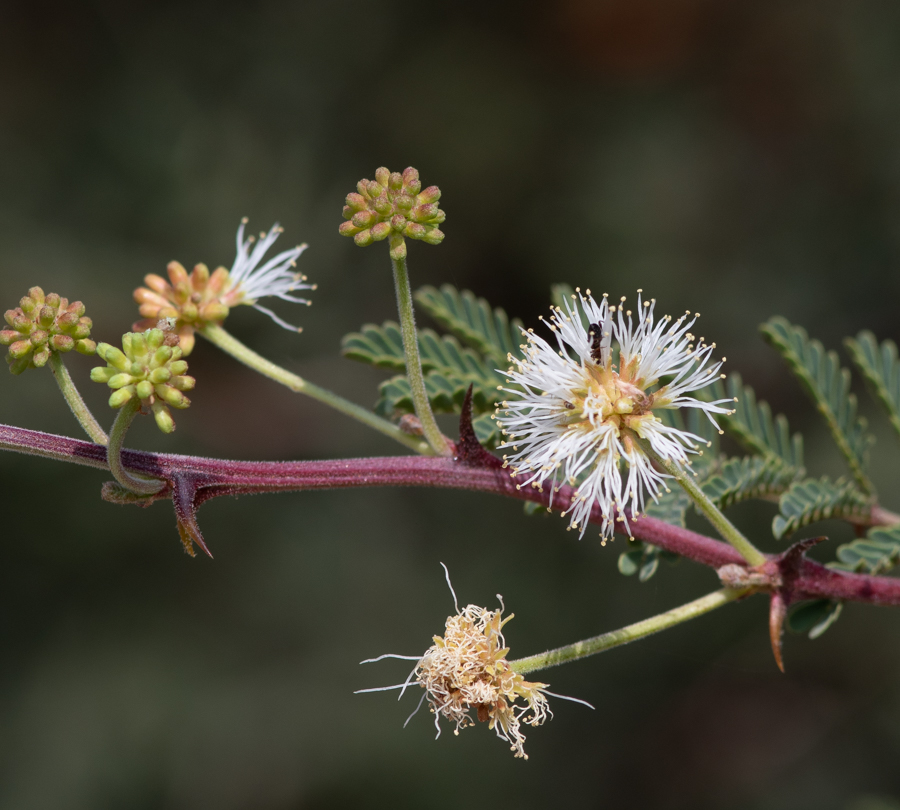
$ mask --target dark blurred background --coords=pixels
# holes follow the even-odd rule
[[[233,313],[228,328],[270,358],[363,404],[373,403],[381,373],[339,358],[339,338],[363,323],[395,317],[387,249],[360,250],[337,235],[343,196],[378,166],[415,166],[444,192],[446,242],[437,249],[414,242],[409,253],[414,284],[453,282],[536,324],[555,281],[631,296],[641,286],[667,311],[700,310],[703,329],[751,385],[805,433],[810,473],[840,475],[840,459],[779,359],[757,336],[756,325],[778,311],[838,349],[842,337],[868,326],[881,338],[900,338],[900,5],[882,0],[746,2],[703,0],[555,0],[466,4],[319,2],[240,4],[190,2],[4,3],[0,9],[0,303],[10,308],[33,283],[86,302],[98,337],[113,342],[136,318],[130,291],[172,259],[230,265],[240,217],[259,230],[280,220],[286,243],[310,242],[301,267],[319,286],[313,308],[278,310],[306,328],[294,336],[247,307]],[[0,802],[2,808],[109,808],[590,807],[889,810],[900,807],[900,612],[852,605],[822,639],[786,638],[787,675],[778,674],[768,649],[765,602],[752,599],[647,641],[546,673],[554,690],[593,702],[597,711],[557,701],[554,721],[528,733],[529,762],[518,761],[484,726],[435,740],[427,713],[401,728],[416,698],[352,694],[354,689],[400,682],[407,672],[402,662],[356,663],[383,652],[421,653],[453,607],[438,561],[447,562],[461,601],[493,606],[498,591],[516,616],[507,635],[515,657],[602,632],[692,599],[718,586],[713,572],[687,562],[665,567],[644,586],[616,572],[618,548],[567,533],[559,519],[527,518],[518,504],[472,494],[420,491],[323,492],[213,501],[200,514],[215,561],[183,555],[168,503],[140,511],[100,501],[101,472],[3,454],[4,526],[0,571]],[[240,458],[316,458],[399,452],[388,440],[246,371],[205,343],[191,357],[197,392],[170,438],[143,420],[128,437],[134,447]],[[19,426],[80,435],[48,372],[3,378],[0,419]],[[880,441],[871,463],[885,506],[898,509],[896,440],[865,400]],[[773,505],[736,508],[734,517],[769,550]],[[104,391],[86,381],[91,360],[75,356],[69,364],[98,415],[111,422]],[[816,553],[826,560],[850,534],[836,523],[806,531],[832,536]]]

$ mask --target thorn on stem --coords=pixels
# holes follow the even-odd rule
[[[771,594],[770,605],[769,630],[773,654],[777,665],[781,672],[785,672],[782,654],[782,640],[784,623],[787,613],[787,606],[785,601],[780,592],[775,592]]]
[[[465,396],[461,409],[459,431],[460,436],[455,448],[455,455],[456,459],[472,465],[497,468],[502,467],[502,461],[484,448],[477,439],[472,422],[472,399],[473,385],[470,384]]]

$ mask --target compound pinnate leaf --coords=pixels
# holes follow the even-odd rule
[[[829,567],[839,568],[843,570],[874,575],[886,573],[900,562],[900,525],[891,527],[878,527],[870,529],[865,538],[861,538],[850,543],[841,545],[837,550],[838,561],[830,563]]]
[[[762,457],[729,458],[702,485],[703,490],[721,509],[742,501],[755,498],[769,498],[783,494],[803,473],[803,470],[788,465],[778,457],[772,456]]]
[[[900,435],[900,363],[896,344],[890,340],[886,340],[879,345],[874,335],[868,331],[862,331],[855,338],[846,338],[844,342],[855,365],[864,378],[870,391],[885,409],[895,431]]]
[[[826,351],[819,341],[810,339],[804,329],[793,325],[782,317],[774,317],[760,327],[765,338],[783,357],[825,419],[833,438],[844,456],[859,487],[870,495],[874,492],[874,487],[865,472],[868,450],[872,438],[866,430],[866,420],[857,416],[857,398],[850,392],[850,371],[841,367],[837,354],[833,351]]]

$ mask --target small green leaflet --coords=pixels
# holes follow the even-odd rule
[[[868,388],[886,411],[893,428],[900,436],[900,365],[897,347],[893,341],[887,340],[879,345],[874,335],[868,331],[862,331],[855,338],[846,338],[844,342],[856,367],[865,379]]]
[[[818,480],[808,479],[793,483],[779,500],[780,514],[774,517],[772,530],[775,538],[780,539],[813,522],[831,518],[860,522],[867,522],[871,513],[872,499],[857,488],[852,481],[842,479],[832,482],[826,476]]]
[[[900,524],[890,527],[877,527],[870,529],[865,538],[861,538],[839,547],[836,554],[838,561],[829,563],[831,567],[853,572],[873,575],[886,573],[900,562]]]

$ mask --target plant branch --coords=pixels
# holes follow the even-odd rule
[[[426,455],[434,453],[427,443],[402,431],[394,424],[328,390],[314,384],[264,358],[239,341],[221,327],[208,323],[198,332],[212,343],[245,365],[265,376],[285,386],[292,391],[305,394],[321,402],[391,438],[416,452]]]
[[[643,638],[705,614],[752,593],[752,588],[723,588],[696,600],[652,617],[613,631],[542,653],[509,662],[514,671],[524,674],[587,657]]]
[[[65,399],[76,418],[90,438],[96,443],[102,445],[108,444],[108,437],[87,406],[76,387],[59,353],[51,350],[49,361],[50,368]]]
[[[130,472],[172,481],[188,479],[195,482],[196,492],[193,507],[217,496],[276,492],[388,486],[443,488],[484,492],[549,505],[550,493],[527,487],[519,490],[496,457],[493,464],[475,464],[448,458],[409,456],[282,462],[246,462],[122,449],[121,467]],[[855,574],[831,569],[804,557],[792,587],[796,599],[828,598],[886,605],[900,605],[900,578]],[[747,565],[744,559],[731,545],[645,515],[630,523],[632,536],[714,569],[730,564]],[[84,441],[0,424],[0,448],[108,470],[106,448]],[[554,495],[553,508],[566,508],[574,495],[572,488],[563,486]],[[603,516],[595,504],[589,522],[600,524]]]
[[[442,456],[450,456],[451,452],[447,441],[437,425],[426,391],[415,325],[413,303],[405,257],[396,259],[392,258],[393,270],[400,324],[401,334],[406,362],[407,377],[416,414],[422,425],[424,435],[436,454]]]

